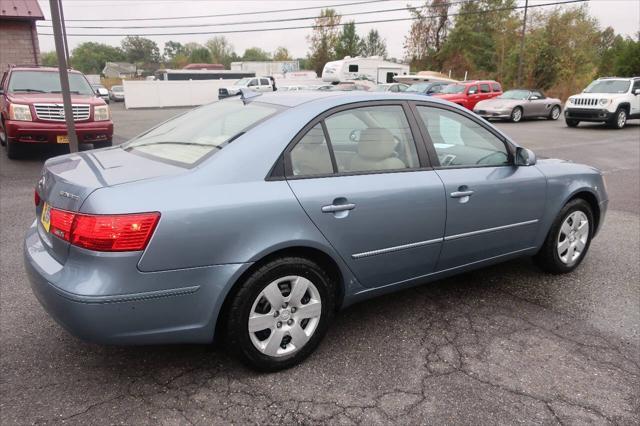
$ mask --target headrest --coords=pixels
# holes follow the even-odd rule
[[[323,144],[325,141],[324,133],[322,127],[316,126],[309,131],[304,137],[302,142],[309,145],[316,144]]]
[[[374,160],[379,160],[391,157],[393,156],[396,143],[391,132],[383,128],[368,128],[361,131],[358,146],[358,154],[360,157]]]

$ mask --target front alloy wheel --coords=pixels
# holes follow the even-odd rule
[[[309,259],[294,257],[282,257],[269,262],[252,273],[240,286],[232,300],[225,317],[221,319],[226,325],[225,330],[227,347],[238,355],[243,362],[252,368],[263,371],[275,371],[290,367],[300,362],[312,352],[325,334],[334,311],[335,303],[335,285],[325,271],[318,265]]]
[[[616,112],[610,124],[612,128],[620,129],[624,128],[626,124],[627,118],[627,113],[625,109],[620,108]]]
[[[585,213],[577,209],[565,219],[558,234],[557,245],[557,252],[560,259],[563,263],[569,266],[577,262],[584,252],[589,236],[589,221]]]
[[[515,123],[520,122],[522,118],[523,114],[522,109],[523,108],[517,107],[513,109],[511,115],[511,121]]]

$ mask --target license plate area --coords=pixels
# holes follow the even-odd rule
[[[42,225],[46,232],[49,232],[50,226],[50,214],[51,206],[47,203],[45,201],[42,211],[40,219]]]
[[[58,135],[56,141],[60,144],[68,144],[69,142],[69,140],[68,135]]]

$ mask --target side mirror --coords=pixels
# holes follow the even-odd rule
[[[470,95],[471,95],[478,93],[474,90],[471,90],[467,93]]]
[[[638,89],[634,89],[633,93],[635,94],[633,95],[639,95],[640,93],[640,88],[636,88]],[[0,92],[1,94],[1,90],[0,88]]]
[[[530,96],[529,100],[537,100],[540,98],[537,96],[534,95]]]
[[[526,148],[521,147],[517,147],[516,150],[515,166],[530,166],[535,165],[537,161],[536,156],[534,152]]]

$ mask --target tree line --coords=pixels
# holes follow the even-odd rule
[[[479,0],[456,3],[446,0],[426,0],[420,7],[406,6],[413,18],[403,41],[404,61],[411,65],[412,71],[429,70],[451,73],[454,78],[489,78],[498,80],[508,87],[522,86],[542,89],[563,97],[583,88],[596,76],[640,76],[640,31],[635,39],[617,34],[611,26],[601,30],[596,19],[590,16],[586,6],[546,8],[533,8],[529,11],[524,47],[521,51],[523,22],[522,9],[516,9],[516,0]],[[180,68],[189,63],[219,63],[228,68],[232,61],[292,60],[292,56],[285,47],[278,47],[273,53],[253,46],[239,56],[225,36],[216,36],[203,43],[167,41],[162,52],[154,41],[140,36],[130,36],[123,39],[119,47],[93,42],[82,43],[73,50],[70,60],[72,66],[82,72],[94,74],[102,72],[105,62],[131,62],[148,71],[159,67]],[[308,55],[299,59],[301,68],[314,70],[320,75],[325,63],[348,56],[379,56],[387,58],[387,44],[375,28],[360,36],[353,20],[341,24],[341,17],[334,9],[326,8],[315,18],[311,33],[307,37]],[[44,65],[56,65],[55,52],[42,54]]]

